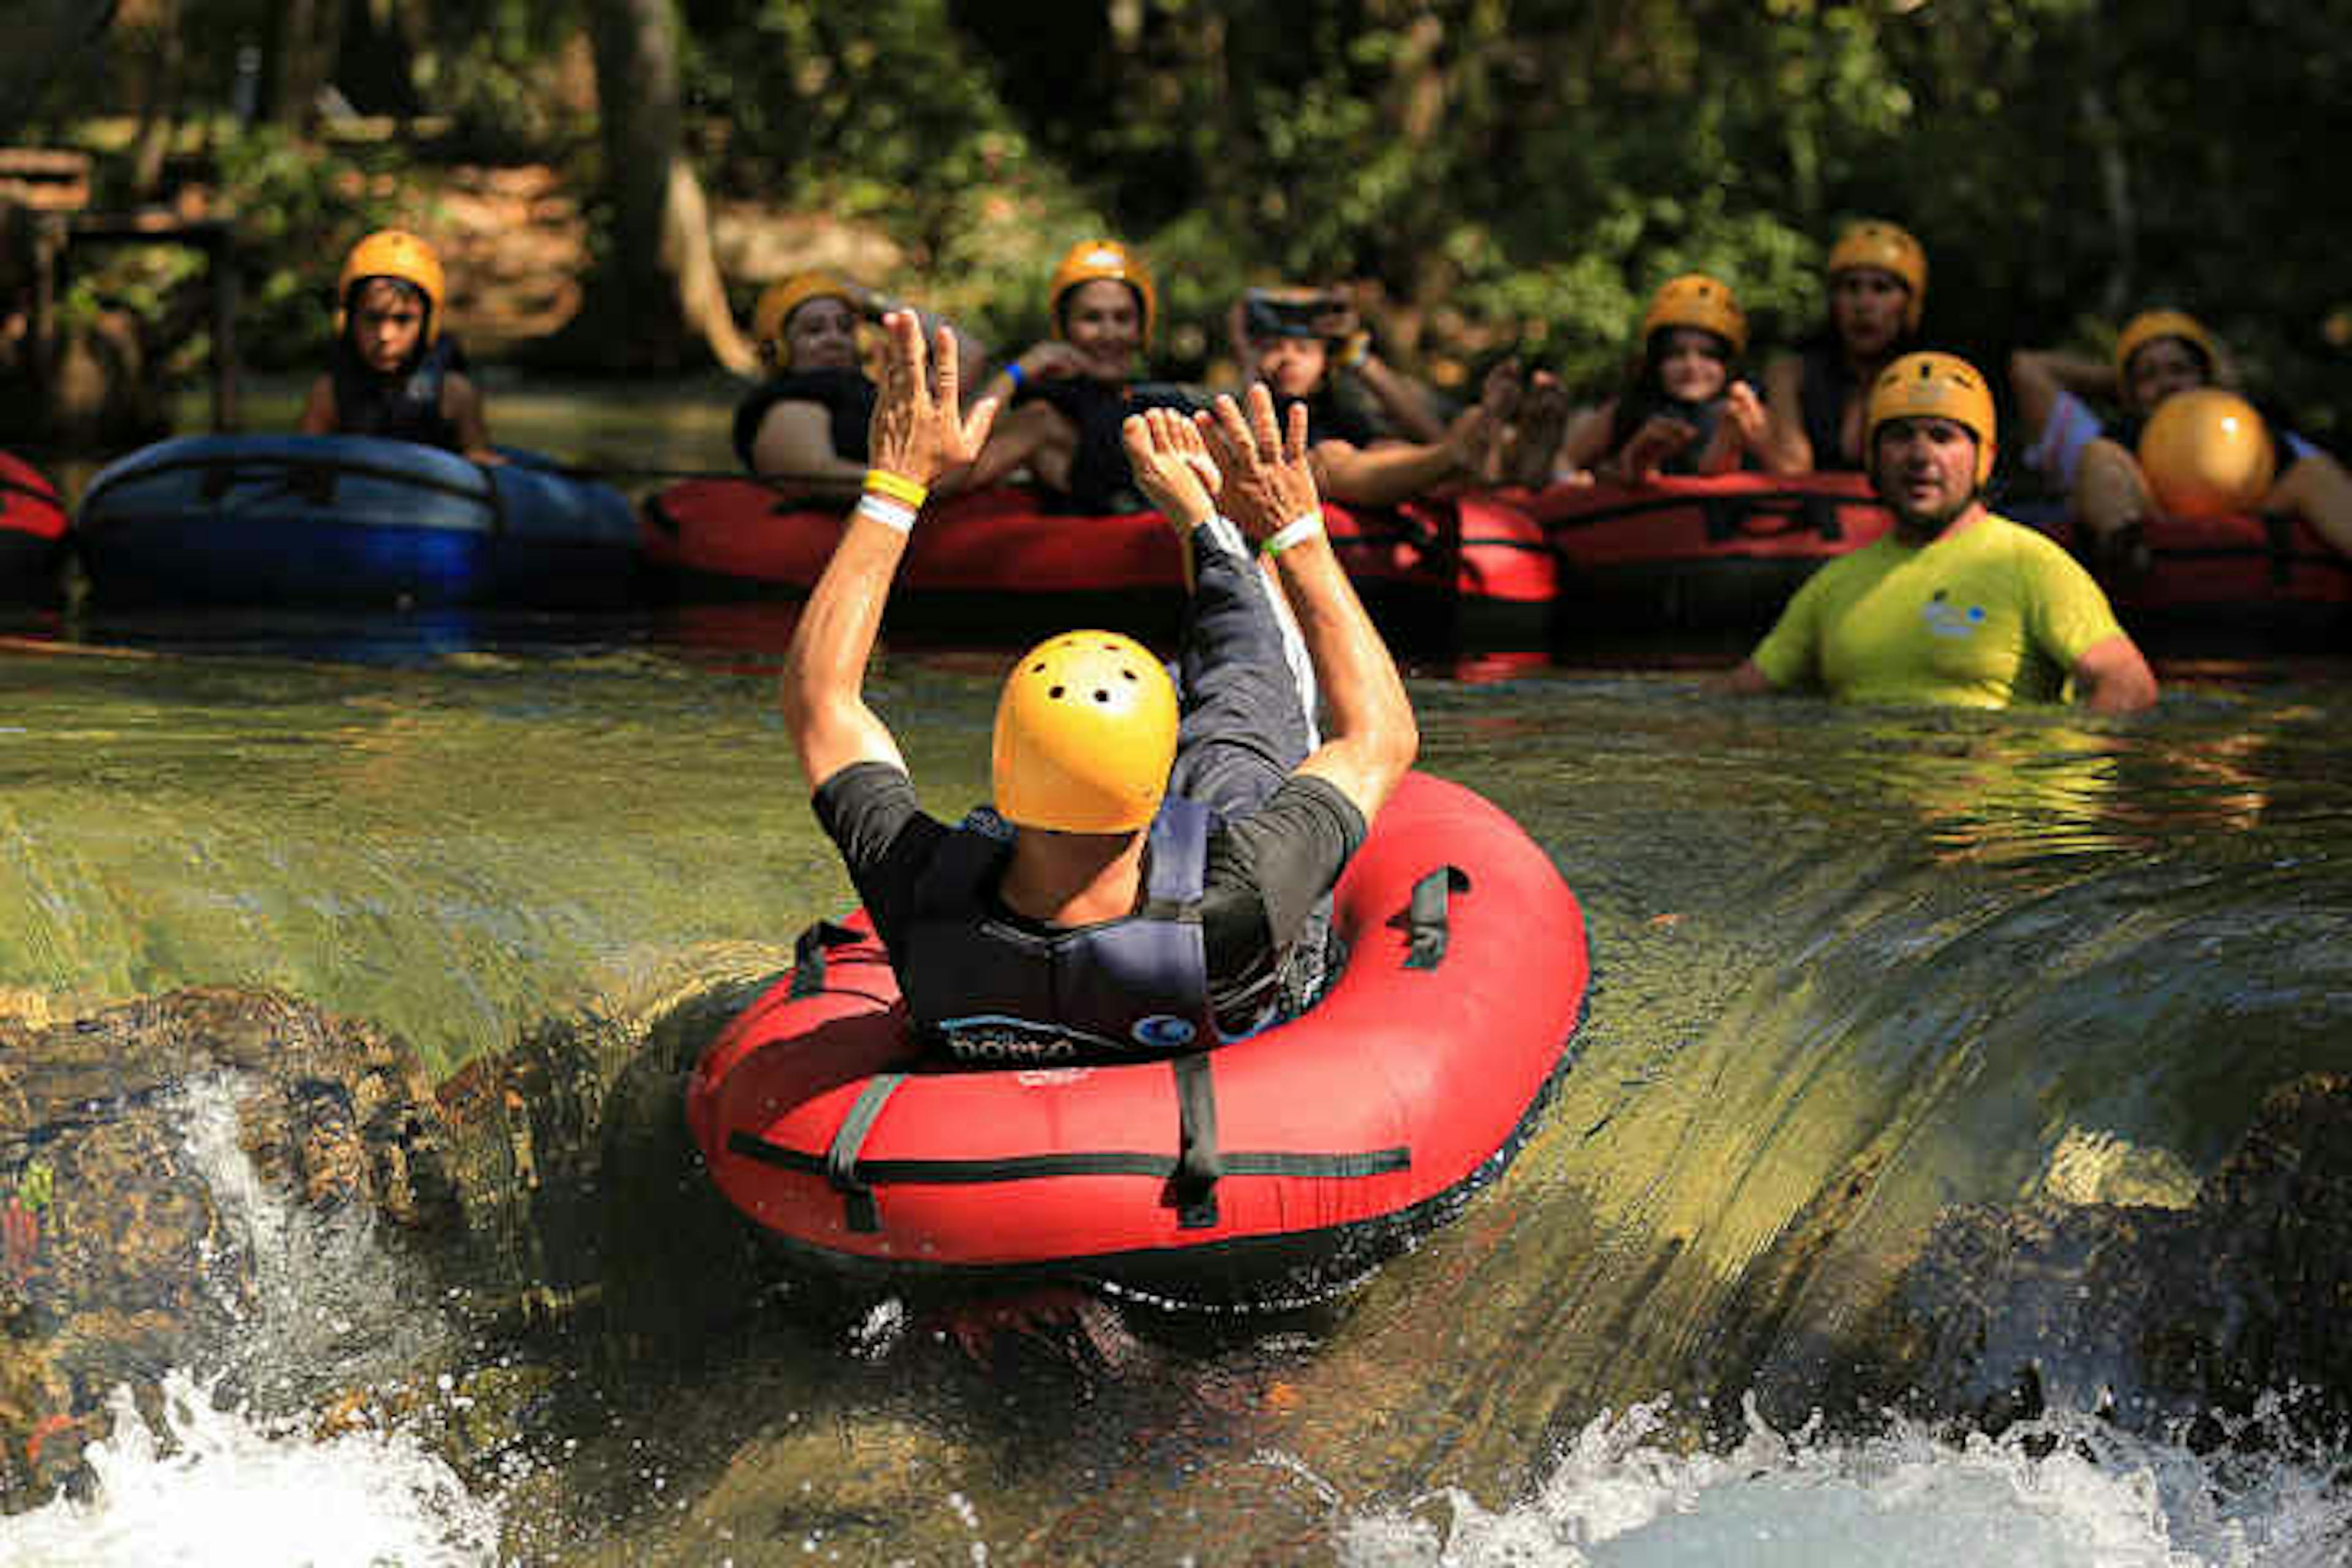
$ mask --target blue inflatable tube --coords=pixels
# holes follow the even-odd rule
[[[517,451],[505,465],[481,466],[443,449],[375,437],[267,435],[178,437],[152,445],[110,464],[91,480],[76,514],[77,536],[95,601],[103,604],[429,609],[460,607],[605,608],[629,604],[635,593],[640,532],[633,506],[610,486],[563,475],[543,458]]]

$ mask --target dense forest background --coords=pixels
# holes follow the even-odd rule
[[[2352,415],[2352,226],[2327,163],[2352,120],[2352,0],[2234,0],[2191,9],[2090,0],[14,0],[26,17],[0,71],[0,143],[92,148],[105,202],[160,201],[194,181],[240,224],[249,359],[293,363],[317,353],[333,257],[368,226],[397,219],[429,230],[436,172],[457,163],[546,163],[580,196],[590,280],[572,323],[537,350],[576,369],[744,364],[734,329],[768,278],[806,258],[852,266],[1010,344],[1045,329],[1044,279],[1065,246],[1096,231],[1139,244],[1160,276],[1168,326],[1154,346],[1165,374],[1214,374],[1227,302],[1249,281],[1353,279],[1368,293],[1385,351],[1442,386],[1460,386],[1496,353],[1521,353],[1596,389],[1613,374],[1646,293],[1670,273],[1701,268],[1733,281],[1766,343],[1793,340],[1819,322],[1821,258],[1842,220],[1884,215],[1917,232],[1931,257],[1928,335],[1995,368],[2012,346],[2062,342],[2099,350],[2133,309],[2160,301],[2199,312],[2231,343],[2249,379],[2315,437],[2340,439]],[[77,283],[80,305],[169,320],[175,274],[151,258]],[[719,265],[708,214],[749,207],[798,220],[751,259]]]

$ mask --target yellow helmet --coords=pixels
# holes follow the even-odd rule
[[[344,261],[337,289],[339,333],[344,327],[353,286],[369,278],[390,278],[409,283],[425,294],[427,302],[423,342],[427,347],[438,338],[446,294],[445,269],[433,247],[415,235],[404,230],[386,229],[370,234],[354,246]]]
[[[1922,352],[1903,355],[1883,371],[1872,386],[1866,408],[1864,451],[1874,451],[1875,434],[1880,425],[1901,417],[1948,418],[1969,429],[1977,442],[1976,482],[1981,487],[1992,471],[1996,449],[1997,420],[1993,397],[1982,376],[1966,361],[1944,353]]]
[[[1156,316],[1156,291],[1149,269],[1122,243],[1106,237],[1079,242],[1065,254],[1049,284],[1049,307],[1058,326],[1065,295],[1084,282],[1100,279],[1118,281],[1129,285],[1137,294],[1140,313],[1141,341],[1148,349]]]
[[[995,809],[1020,826],[1076,833],[1108,833],[1139,829],[1151,822],[1164,795],[1176,749],[1179,717],[1174,688],[1160,662],[1140,643],[1114,632],[1074,631],[1048,639],[1024,656],[1006,680],[995,717],[992,759]]]
[[[2127,380],[2130,362],[2139,350],[2160,338],[2178,338],[2189,343],[2204,357],[2209,373],[2218,372],[2221,361],[2217,341],[2199,321],[2184,312],[2165,308],[2142,311],[2126,323],[2116,341],[2115,361],[2118,379]]]
[[[1909,292],[1905,312],[1906,331],[1916,331],[1921,318],[1927,279],[1927,264],[1924,249],[1916,238],[1902,226],[1885,220],[1864,218],[1849,226],[1832,247],[1824,271],[1831,278],[1851,269],[1873,268],[1887,272],[1902,280]]]
[[[792,315],[803,304],[819,298],[837,298],[849,305],[855,314],[856,302],[847,285],[836,276],[826,272],[811,270],[793,273],[769,286],[761,295],[755,306],[752,323],[754,342],[771,348],[778,368],[789,368],[791,356],[784,331]]]
[[[1641,336],[1645,344],[1654,331],[1671,328],[1690,328],[1708,331],[1727,342],[1734,358],[1744,353],[1748,341],[1748,325],[1730,287],[1706,274],[1691,273],[1672,278],[1659,289],[1650,303],[1642,324]]]
[[[2137,455],[2155,498],[2168,514],[2191,519],[2253,511],[2269,493],[2275,472],[2275,451],[2264,419],[2242,396],[2218,387],[2198,387],[2168,396],[2149,417],[2138,441]]]

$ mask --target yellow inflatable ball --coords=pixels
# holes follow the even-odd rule
[[[2187,518],[2203,518],[2253,511],[2270,490],[2275,472],[2275,456],[2265,421],[2243,397],[2221,388],[2205,387],[2180,392],[2164,400],[2147,422],[2138,444],[2138,458],[2158,504],[2167,514]]]

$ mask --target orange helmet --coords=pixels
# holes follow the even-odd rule
[[[1023,656],[1004,683],[995,718],[992,753],[993,802],[1001,816],[1020,826],[1077,833],[1108,833],[1139,829],[1151,822],[1164,795],[1176,751],[1179,714],[1174,687],[1160,662],[1140,643],[1114,632],[1075,631],[1048,639]]]
[[[1645,313],[1640,332],[1645,343],[1656,331],[1672,328],[1690,328],[1708,331],[1727,342],[1734,357],[1745,353],[1748,326],[1730,287],[1706,274],[1689,273],[1671,279],[1658,289]]]
[[[793,314],[803,304],[819,298],[838,298],[856,310],[856,302],[847,285],[832,273],[811,270],[793,273],[769,286],[759,298],[753,314],[753,334],[756,343],[771,348],[777,367],[789,369],[791,357],[784,331]]]
[[[2218,387],[2198,387],[2168,396],[2148,418],[2138,441],[2137,456],[2156,499],[2167,513],[2190,519],[2253,511],[2269,493],[2275,472],[2275,451],[2264,419],[2242,395]]]
[[[1149,269],[1122,243],[1106,237],[1079,242],[1065,254],[1049,284],[1049,307],[1058,325],[1066,295],[1073,289],[1087,281],[1105,279],[1125,283],[1134,290],[1139,300],[1142,343],[1148,348],[1156,315],[1156,291]]]
[[[427,347],[438,338],[446,294],[445,269],[432,246],[405,230],[385,229],[370,234],[354,246],[344,261],[337,289],[337,331],[343,330],[354,285],[371,278],[389,278],[410,284],[425,295],[427,303],[423,341]]]
[[[1913,235],[1899,226],[1885,220],[1863,219],[1849,226],[1832,247],[1824,271],[1832,279],[1843,271],[1868,268],[1890,273],[1904,282],[1909,293],[1905,312],[1906,331],[1916,331],[1922,313],[1927,278],[1927,264],[1923,247]]]
[[[2204,357],[2209,373],[2218,373],[2221,362],[2218,342],[2200,321],[2184,312],[2168,309],[2144,310],[2126,322],[2116,341],[2115,360],[2118,379],[2127,380],[2130,360],[2146,345],[2161,338],[2177,338],[2189,344]]]
[[[1977,443],[1976,481],[1980,487],[1991,474],[1996,450],[1997,419],[1993,397],[1982,376],[1964,360],[1944,353],[1924,352],[1904,354],[1882,372],[1871,389],[1866,408],[1864,451],[1874,450],[1875,433],[1882,424],[1904,417],[1930,417],[1952,420],[1969,430]]]

